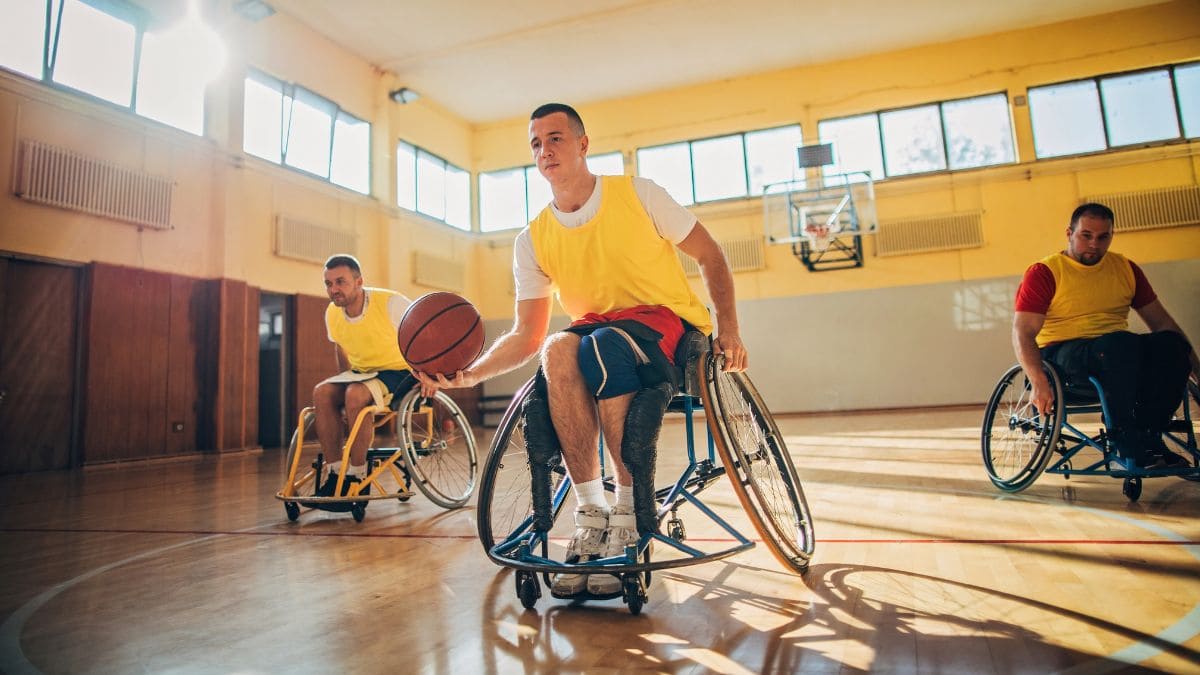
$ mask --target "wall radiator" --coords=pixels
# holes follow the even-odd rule
[[[90,157],[74,151],[30,139],[21,139],[15,195],[28,201],[77,211],[156,229],[170,229],[171,202],[174,183],[170,178],[153,175],[123,167],[114,163]]]
[[[876,236],[877,255],[882,257],[958,249],[982,247],[984,243],[982,231],[982,212],[968,212],[890,221],[880,221]]]
[[[354,255],[357,253],[357,233],[311,223],[280,214],[276,218],[276,224],[274,252],[276,256],[311,262],[324,263],[331,255],[343,253]]]
[[[749,237],[718,242],[733,272],[745,272],[765,269],[764,241],[762,236]],[[677,254],[683,266],[685,273],[689,276],[700,276],[700,269],[695,260],[678,250]]]
[[[1097,195],[1084,198],[1080,203],[1097,202],[1110,207],[1115,213],[1115,231],[1136,231],[1169,227],[1200,224],[1200,186],[1188,185],[1140,191]]]
[[[412,255],[412,282],[422,286],[458,293],[462,293],[465,289],[465,264],[420,251],[414,251]]]

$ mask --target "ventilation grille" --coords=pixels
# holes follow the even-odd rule
[[[948,250],[982,247],[984,243],[982,232],[982,212],[970,212],[883,222],[879,223],[876,239],[877,253],[880,257]]]
[[[21,142],[21,157],[17,173],[17,196],[33,202],[77,211],[156,229],[169,229],[173,183],[171,179],[136,171],[63,148],[24,138]]]
[[[414,251],[412,265],[412,282],[422,286],[459,293],[465,291],[465,266],[461,263],[420,251]]]
[[[1142,191],[1099,195],[1085,198],[1081,203],[1097,202],[1112,208],[1116,216],[1114,227],[1115,231],[1135,231],[1186,225],[1200,224],[1200,186],[1190,185]]]
[[[724,254],[733,272],[744,272],[765,269],[764,245],[763,238],[757,236],[740,239],[719,242],[720,247]],[[683,266],[685,273],[689,276],[700,276],[700,269],[695,260],[677,250],[677,254]]]
[[[277,256],[312,262],[324,263],[330,256],[337,254],[349,254],[353,255],[357,253],[357,237],[355,233],[302,221],[288,216],[278,215],[276,221],[275,252]]]

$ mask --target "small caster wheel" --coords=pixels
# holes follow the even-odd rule
[[[300,513],[300,508],[298,504],[293,502],[284,502],[285,513],[289,521],[293,522],[297,521]]]
[[[540,587],[536,575],[533,573],[522,571],[518,571],[516,575],[516,586],[517,594],[524,609],[533,609],[541,595]]]
[[[407,494],[397,497],[398,501],[404,503],[402,502],[407,502],[411,499],[411,495]]]
[[[677,541],[684,541],[686,538],[686,530],[682,521],[676,517],[668,521],[668,536]]]
[[[644,604],[645,599],[645,593],[638,574],[633,573],[625,576],[623,580],[623,600],[628,606],[629,610],[632,615],[639,615]]]
[[[352,504],[350,510],[351,514],[355,521],[361,523],[365,516],[366,502],[357,502]]]
[[[1124,480],[1122,490],[1123,494],[1132,502],[1136,502],[1139,498],[1142,490],[1142,479],[1139,477],[1129,477]]]

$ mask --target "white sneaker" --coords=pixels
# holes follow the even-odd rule
[[[627,546],[635,546],[640,538],[637,531],[636,520],[632,507],[614,506],[608,516],[608,529],[605,535],[604,548],[602,556],[606,558],[624,555]],[[588,577],[586,584],[588,592],[595,595],[609,595],[622,592],[621,580],[617,576],[609,574],[595,574]]]
[[[609,524],[608,513],[603,507],[591,506],[581,506],[576,509],[574,514],[576,529],[567,549],[566,562],[581,562],[598,558],[604,552],[604,536]],[[551,588],[552,595],[556,597],[570,597],[580,594],[588,586],[588,574],[564,573],[555,576]]]

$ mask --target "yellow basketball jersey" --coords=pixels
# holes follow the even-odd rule
[[[410,369],[398,347],[396,329],[389,316],[389,299],[398,294],[392,290],[373,288],[363,288],[369,298],[362,318],[352,323],[348,320],[344,311],[331,302],[326,309],[326,322],[330,335],[346,354],[352,369],[361,372],[374,372],[382,370],[402,370]]]
[[[1055,293],[1047,310],[1045,322],[1036,339],[1038,347],[1073,339],[1090,338],[1128,329],[1128,315],[1134,294],[1136,282],[1131,265],[1123,255],[1110,251],[1094,266],[1083,265],[1063,253],[1052,254],[1040,261],[1049,268],[1055,280]]]

